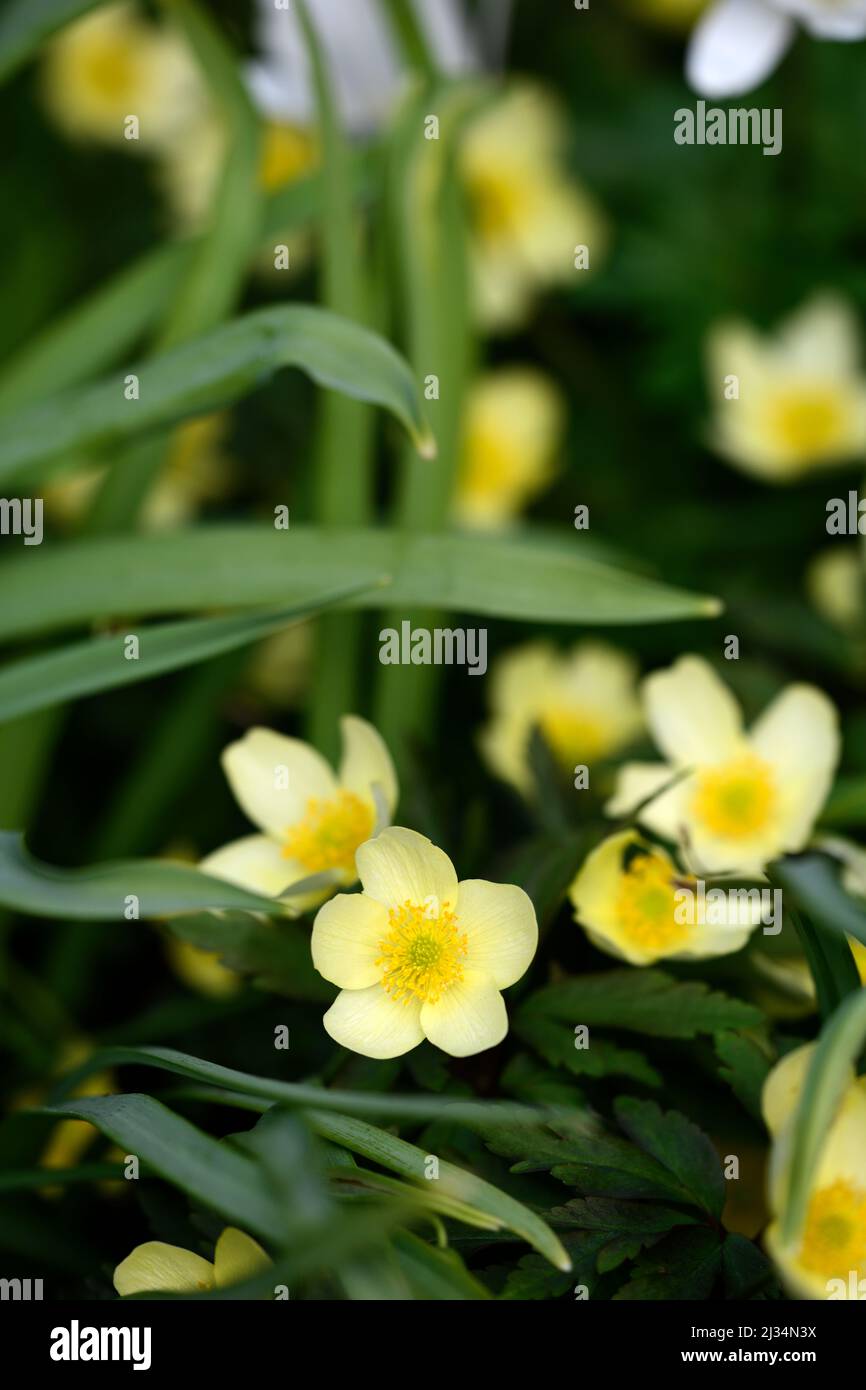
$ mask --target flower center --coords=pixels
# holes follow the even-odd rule
[[[852,1270],[861,1276],[866,1272],[866,1190],[851,1183],[846,1179],[839,1179],[813,1196],[809,1205],[799,1260],[804,1267],[828,1278],[835,1277],[847,1278]]]
[[[435,1003],[449,987],[463,978],[463,961],[467,952],[467,936],[459,933],[455,916],[450,910],[438,911],[434,903],[417,904],[408,901],[389,911],[389,933],[379,944],[381,955],[375,963],[383,969],[382,987],[397,1000],[407,1001],[413,997],[424,1003]]]
[[[602,722],[581,711],[568,706],[550,706],[541,713],[539,721],[543,735],[557,759],[564,767],[569,768],[577,761],[589,761],[603,754],[609,744]]]
[[[352,792],[343,790],[331,799],[308,799],[305,818],[287,830],[282,852],[284,858],[296,860],[312,873],[330,869],[353,870],[354,856],[359,845],[371,837],[374,827],[374,812],[371,805]]]
[[[112,103],[133,91],[138,73],[133,43],[122,40],[105,39],[100,41],[94,40],[85,57],[84,68],[87,80],[94,95]]]
[[[519,180],[488,168],[472,170],[467,181],[471,221],[477,234],[484,240],[494,241],[508,235],[518,218],[522,209],[522,189]]]
[[[616,910],[620,932],[632,944],[639,947],[655,950],[673,947],[683,942],[689,934],[688,925],[675,921],[675,894],[680,881],[674,879],[670,864],[659,855],[650,852],[635,857],[623,874],[616,902]]]
[[[310,171],[316,162],[316,144],[307,132],[292,126],[270,122],[265,126],[259,168],[259,185],[265,192],[274,192],[297,180]]]
[[[812,387],[780,394],[770,405],[770,427],[781,445],[789,453],[805,461],[832,452],[844,434],[844,412],[837,392],[829,388]]]
[[[720,766],[705,769],[697,775],[692,806],[694,816],[711,832],[730,839],[745,839],[764,830],[776,806],[776,792],[770,766],[754,754],[746,754]]]

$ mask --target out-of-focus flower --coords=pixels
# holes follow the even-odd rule
[[[545,643],[530,643],[514,649],[496,662],[491,679],[491,719],[481,735],[481,750],[492,770],[524,794],[531,795],[535,786],[529,756],[532,729],[538,727],[563,770],[610,757],[627,745],[643,725],[636,689],[637,667],[626,653],[596,642],[580,642],[566,654]]]
[[[97,1136],[97,1131],[86,1121],[71,1119],[59,1121],[53,1128],[39,1161],[41,1166],[48,1169],[62,1169],[75,1167]],[[92,1045],[82,1038],[68,1040],[62,1044],[55,1074],[59,1076],[73,1070],[86,1061],[93,1050]],[[115,1088],[113,1076],[109,1071],[90,1074],[81,1081],[71,1094],[75,1099],[110,1094]],[[45,1101],[44,1089],[32,1088],[16,1096],[14,1109],[40,1105]],[[55,1195],[60,1191],[56,1187],[44,1189],[44,1195]]]
[[[220,412],[187,421],[174,431],[168,449],[165,463],[142,507],[140,521],[145,530],[167,529],[191,521],[204,503],[222,500],[230,493],[233,464],[223,448],[229,420],[228,414]],[[61,473],[45,485],[44,496],[50,518],[67,527],[76,525],[85,513],[105,475],[104,468],[88,468],[71,473]]]
[[[856,547],[833,546],[819,552],[810,563],[806,575],[806,586],[809,597],[817,611],[829,622],[840,629],[849,631],[863,628],[866,615],[864,588],[866,584],[862,559]]]
[[[496,1046],[507,1034],[508,1018],[500,990],[517,982],[529,967],[537,946],[537,922],[531,901],[522,888],[476,880],[459,882],[449,857],[421,834],[396,826],[361,845],[356,855],[362,893],[337,896],[317,913],[312,936],[313,963],[321,975],[342,989],[323,1019],[327,1032],[338,1043],[369,1058],[388,1058],[402,1055],[426,1039],[452,1056],[466,1057]]]
[[[679,31],[684,31],[690,28],[712,0],[624,0],[627,10],[639,18],[664,28]]]
[[[306,622],[296,624],[258,643],[252,655],[245,679],[250,690],[275,708],[286,709],[294,707],[309,683],[313,654],[312,624]]]
[[[837,712],[828,698],[815,687],[795,683],[781,692],[746,735],[738,702],[704,659],[685,655],[670,668],[647,677],[642,686],[647,722],[658,745],[668,760],[666,764],[627,764],[620,772],[615,794],[605,809],[611,815],[631,815],[638,809],[637,819],[656,834],[682,845],[691,865],[701,872],[759,873],[768,862],[784,852],[796,852],[804,848],[830,787],[840,750]]]
[[[308,14],[320,40],[337,108],[346,129],[360,135],[371,133],[388,118],[409,77],[397,41],[380,0],[352,0],[351,4],[335,5],[332,0],[307,0]],[[261,57],[248,66],[247,79],[260,111],[277,122],[303,127],[315,123],[316,102],[303,29],[292,6],[278,10],[271,0],[258,0],[256,38]],[[449,76],[458,76],[477,67],[476,45],[462,5],[452,0],[410,0],[438,67]]]
[[[213,1263],[190,1251],[160,1241],[150,1241],[136,1247],[115,1269],[113,1279],[115,1288],[121,1296],[151,1293],[195,1293],[230,1287],[253,1278],[271,1266],[273,1262],[258,1243],[248,1235],[234,1227],[227,1227],[216,1241]]]
[[[332,872],[339,884],[349,886],[358,879],[354,851],[373,834],[379,810],[392,816],[398,796],[395,769],[385,744],[372,725],[352,714],[340,719],[344,751],[338,774],[308,743],[261,728],[253,729],[223,752],[222,765],[238,804],[263,833],[242,838],[208,855],[199,865],[202,870],[263,894],[276,897],[292,884],[324,872]],[[292,898],[293,907],[303,909],[321,901],[329,892],[328,887]]]
[[[698,23],[691,38],[686,61],[686,74],[691,87],[706,97],[725,97],[745,93],[761,83],[775,68],[794,39],[798,20],[814,37],[845,41],[866,38],[866,0],[718,0]]]
[[[199,947],[171,935],[166,942],[166,953],[171,967],[180,980],[195,992],[211,998],[226,998],[237,992],[241,984],[240,976],[223,964],[217,953]]]
[[[791,1243],[783,1243],[778,1218],[766,1229],[766,1245],[791,1296],[814,1300],[860,1298],[859,1281],[866,1278],[866,1077],[856,1077],[852,1067],[849,1083],[833,1120],[825,1134],[810,1193],[804,1226]],[[762,1101],[764,1118],[773,1140],[769,1186],[770,1208],[778,1216],[784,1209],[788,1187],[793,1122],[815,1045],[810,1044],[788,1053],[771,1071],[765,1083]]]
[[[556,455],[561,443],[566,415],[563,397],[548,377],[531,367],[506,367],[484,374],[470,391],[465,414],[461,463],[454,504],[455,519],[468,527],[497,530],[519,515],[528,502],[549,483],[556,471]]]
[[[707,344],[711,391],[715,402],[712,441],[718,451],[743,470],[776,482],[798,477],[810,469],[858,460],[866,451],[866,379],[860,365],[860,334],[850,308],[834,295],[818,295],[784,323],[775,338],[764,339],[745,323],[720,324],[711,331]]]
[[[483,326],[497,330],[513,329],[526,317],[536,294],[557,285],[577,282],[586,271],[575,269],[576,248],[587,246],[590,266],[595,266],[606,240],[602,217],[594,200],[568,171],[565,162],[567,127],[561,110],[548,92],[528,84],[517,84],[505,92],[502,98],[483,110],[468,124],[460,154],[460,166],[467,193],[471,261],[477,309]]]
[[[153,151],[177,133],[205,99],[196,65],[182,37],[167,26],[159,26],[145,19],[141,10],[133,2],[105,5],[64,28],[47,47],[42,70],[42,89],[45,106],[58,126],[73,138],[117,144],[135,151]],[[139,121],[138,138],[128,138],[125,122],[132,115]]]
[[[697,907],[690,914],[680,894],[685,891],[697,896],[697,880],[681,873],[665,851],[646,842],[632,829],[606,839],[589,854],[568,891],[578,921],[597,948],[640,967],[662,959],[696,959],[726,955],[741,949],[760,920],[760,903],[732,898],[728,896],[706,916],[713,919],[700,922]]]

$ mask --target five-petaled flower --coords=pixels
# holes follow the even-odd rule
[[[353,895],[340,894],[318,911],[312,934],[313,962],[320,973],[342,990],[324,1018],[325,1029],[336,1042],[373,1059],[401,1056],[426,1038],[451,1056],[469,1056],[497,1045],[507,1034],[508,1019],[500,990],[520,980],[531,962],[537,946],[537,922],[531,901],[520,887],[477,880],[458,881],[451,859],[424,836],[403,827],[391,827],[359,847],[356,858],[363,892]]]

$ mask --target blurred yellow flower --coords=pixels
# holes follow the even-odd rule
[[[831,785],[840,750],[837,712],[829,699],[817,688],[800,683],[786,687],[746,735],[738,702],[704,658],[685,655],[670,668],[647,677],[642,686],[647,721],[654,738],[668,760],[666,764],[628,764],[620,771],[615,793],[605,809],[612,816],[632,815],[640,806],[637,819],[655,833],[681,845],[698,872],[759,873],[768,862],[783,852],[797,852],[804,847]]]
[[[231,492],[232,462],[223,447],[230,417],[224,411],[188,420],[173,432],[167,451],[165,463],[150,490],[141,509],[140,522],[144,530],[158,530],[180,525],[194,518],[203,504],[224,499]],[[49,517],[65,527],[75,526],[86,513],[105,474],[105,468],[87,468],[68,473],[60,472],[45,485],[43,493]]]
[[[86,1121],[72,1119],[58,1121],[53,1128],[39,1161],[42,1168],[61,1169],[76,1167],[97,1136],[95,1128]],[[92,1054],[93,1046],[84,1039],[68,1039],[62,1043],[54,1075],[60,1076],[78,1067]],[[115,1088],[113,1075],[106,1071],[87,1075],[71,1093],[74,1098],[109,1095]],[[13,1109],[38,1106],[45,1102],[45,1087],[31,1087],[14,1098]],[[58,1196],[60,1188],[46,1186],[42,1195]]]
[[[711,0],[625,0],[626,8],[637,17],[671,30],[686,32],[708,6]]]
[[[532,903],[522,888],[476,880],[459,881],[449,857],[422,835],[396,826],[359,846],[356,858],[362,893],[337,896],[317,913],[312,934],[313,963],[322,976],[342,989],[323,1019],[326,1030],[337,1043],[372,1059],[401,1056],[426,1039],[452,1056],[466,1057],[496,1046],[507,1034],[508,1018],[500,990],[518,981],[528,968],[537,948],[537,924]]]
[[[60,129],[73,138],[120,145],[133,152],[158,148],[185,124],[205,99],[196,64],[182,38],[168,27],[153,25],[134,2],[105,5],[64,28],[47,47],[41,74],[43,99],[49,113]],[[127,120],[134,116],[138,121],[137,137],[130,138]]]
[[[829,623],[843,630],[862,629],[866,616],[866,606],[864,602],[866,583],[862,559],[857,546],[830,546],[817,554],[810,563],[806,575],[806,587],[809,598],[816,609]]]
[[[712,921],[699,921],[695,911],[690,922],[677,893],[684,889],[696,893],[696,879],[682,874],[664,850],[651,845],[632,829],[608,837],[590,853],[570,886],[569,896],[575,911],[575,918],[598,948],[640,967],[665,958],[692,960],[729,954],[741,949],[760,920],[760,905],[728,899],[712,912]]]
[[[523,83],[513,87],[469,124],[460,153],[460,165],[468,200],[470,252],[477,309],[483,326],[496,330],[512,330],[526,318],[536,293],[564,283],[578,283],[587,270],[575,268],[576,247],[588,247],[589,268],[595,266],[607,240],[602,217],[594,200],[568,171],[564,156],[569,132],[563,114],[553,98],[543,90]]]
[[[182,1248],[157,1241],[151,1241],[138,1246],[115,1269],[113,1279],[115,1288],[121,1296],[151,1293],[198,1293],[232,1286],[253,1278],[272,1265],[272,1261],[258,1243],[245,1233],[233,1227],[227,1227],[216,1242],[213,1262]]]
[[[336,883],[347,886],[358,880],[354,851],[373,834],[379,813],[392,817],[398,796],[396,774],[388,750],[374,727],[353,714],[341,718],[343,753],[338,775],[311,745],[264,728],[254,728],[223,752],[222,765],[238,804],[263,833],[246,836],[212,853],[200,862],[201,870],[263,894],[276,897],[292,884],[322,873],[334,874]],[[301,910],[321,902],[330,892],[328,885],[293,898],[291,907]]]
[[[773,338],[763,338],[747,324],[738,322],[718,324],[709,334],[707,350],[711,394],[715,403],[711,440],[716,449],[739,468],[770,481],[786,481],[820,467],[855,461],[866,453],[866,377],[861,370],[860,335],[851,309],[838,297],[826,293],[816,297],[788,319]]]
[[[866,1280],[866,1077],[856,1077],[851,1068],[849,1084],[824,1140],[811,1188],[804,1226],[791,1243],[783,1243],[779,1221],[775,1218],[766,1231],[766,1245],[791,1296],[814,1300],[862,1298],[866,1289],[859,1290],[860,1280]],[[810,1044],[788,1053],[771,1071],[764,1085],[762,1104],[765,1121],[773,1139],[769,1186],[769,1203],[777,1218],[784,1209],[789,1178],[792,1126],[815,1045]]]
[[[548,484],[556,472],[556,456],[561,444],[565,421],[564,398],[547,376],[531,367],[511,366],[482,374],[469,393],[464,423],[461,460],[454,505],[455,520],[467,526],[482,529],[499,529],[518,516],[530,500]]]
[[[492,770],[527,796],[535,791],[529,756],[531,734],[537,726],[564,771],[571,771],[575,766],[611,757],[628,744],[643,725],[636,692],[637,666],[629,655],[599,642],[583,641],[565,653],[544,642],[525,644],[496,661],[491,674],[491,719],[481,734],[480,749]]]
[[[256,645],[246,671],[245,682],[251,691],[269,704],[280,709],[293,708],[309,684],[313,655],[312,623],[298,623],[265,639]]]
[[[166,952],[169,963],[179,979],[191,989],[210,998],[225,998],[237,992],[241,984],[240,976],[234,971],[225,966],[220,959],[218,953],[198,947],[189,942],[170,936],[166,942]]]

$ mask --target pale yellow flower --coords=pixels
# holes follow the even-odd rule
[[[507,525],[550,482],[556,471],[556,456],[561,445],[565,422],[565,404],[559,391],[547,376],[531,367],[506,367],[482,375],[469,392],[464,422],[461,461],[454,503],[455,520],[471,528],[495,530]]]
[[[640,967],[662,959],[700,959],[728,954],[741,949],[760,920],[760,906],[728,899],[706,911],[703,923],[696,909],[690,921],[677,894],[685,889],[696,895],[696,879],[680,872],[665,850],[649,844],[634,830],[625,830],[606,839],[590,853],[570,886],[569,896],[575,911],[575,918],[598,948]]]
[[[138,1246],[115,1269],[113,1279],[115,1288],[121,1296],[152,1293],[199,1293],[233,1286],[255,1277],[272,1265],[272,1261],[258,1243],[245,1233],[233,1227],[227,1227],[216,1242],[213,1262],[182,1248],[158,1241],[150,1241]]]
[[[804,1225],[791,1242],[782,1242],[780,1220],[774,1219],[766,1231],[766,1245],[791,1296],[815,1300],[858,1298],[859,1280],[866,1280],[866,1077],[856,1077],[852,1067],[848,1087],[825,1136],[811,1186]],[[762,1105],[765,1121],[773,1140],[770,1170],[769,1195],[771,1210],[778,1216],[784,1211],[789,1175],[793,1123],[815,1045],[810,1044],[788,1053],[771,1071],[764,1086]]]
[[[222,500],[231,492],[232,461],[223,447],[230,417],[224,411],[187,420],[175,429],[168,446],[164,465],[149,491],[141,510],[140,520],[143,530],[153,531],[171,528],[192,520],[204,504]],[[75,471],[58,473],[44,487],[43,494],[49,518],[65,528],[74,527],[86,513],[106,475],[106,469],[89,467]]]
[[[590,268],[603,253],[606,240],[603,221],[595,202],[565,167],[566,123],[560,108],[549,94],[527,83],[507,90],[502,99],[480,113],[466,131],[459,159],[468,201],[470,249],[477,309],[484,327],[503,330],[517,327],[529,312],[535,295],[559,284],[578,284],[586,271],[575,268],[576,247],[588,246]]]
[[[818,612],[835,627],[849,631],[863,627],[866,616],[866,604],[864,600],[864,587],[866,583],[862,559],[856,546],[831,546],[819,552],[810,562],[806,575],[806,587],[809,598]]]
[[[157,148],[181,129],[206,99],[194,59],[180,36],[167,26],[158,26],[148,21],[139,7],[131,2],[102,6],[63,29],[47,47],[42,70],[42,88],[45,105],[57,125],[72,138],[119,145],[133,153]],[[128,139],[126,121],[131,115],[138,119],[138,139]]]
[[[746,323],[719,324],[708,335],[709,386],[715,403],[711,440],[716,449],[739,468],[773,482],[794,479],[813,469],[858,461],[866,452],[866,377],[861,370],[860,334],[851,309],[838,297],[826,293],[815,298],[787,320],[773,338],[763,338]]]
[[[783,853],[803,850],[829,791],[840,750],[837,710],[817,688],[800,683],[785,688],[746,735],[737,701],[704,658],[685,655],[667,670],[656,672],[644,681],[642,689],[648,725],[668,763],[662,764],[628,764],[620,772],[615,795],[604,809],[612,816],[632,815],[653,832],[681,845],[690,864],[700,872],[758,874],[769,861]]]
[[[222,963],[218,953],[198,947],[189,942],[170,935],[166,942],[166,952],[170,966],[181,981],[195,992],[211,998],[227,998],[239,990],[241,983],[240,976]]]
[[[238,804],[262,833],[241,838],[207,856],[199,865],[206,872],[268,896],[279,896],[288,887],[310,877],[328,872],[336,883],[347,887],[358,880],[354,853],[374,832],[379,815],[392,817],[398,794],[396,775],[388,750],[374,727],[353,714],[341,718],[343,753],[338,774],[310,744],[258,727],[224,750],[221,762]],[[300,910],[322,901],[330,889],[326,886],[292,898],[292,906]]]
[[[563,770],[611,757],[631,741],[643,724],[636,692],[637,666],[629,655],[598,642],[583,641],[565,653],[544,642],[525,644],[496,661],[491,674],[491,718],[481,736],[481,751],[493,771],[528,796],[535,788],[529,755],[532,732],[537,726]]]
[[[496,1046],[507,1034],[508,1020],[501,990],[517,982],[529,967],[537,946],[537,922],[531,901],[521,888],[478,880],[459,882],[449,857],[422,835],[396,826],[363,843],[356,855],[362,893],[337,896],[317,913],[312,934],[313,963],[322,976],[342,989],[323,1019],[327,1032],[338,1043],[369,1058],[399,1057],[426,1039],[452,1056],[466,1057]]]

